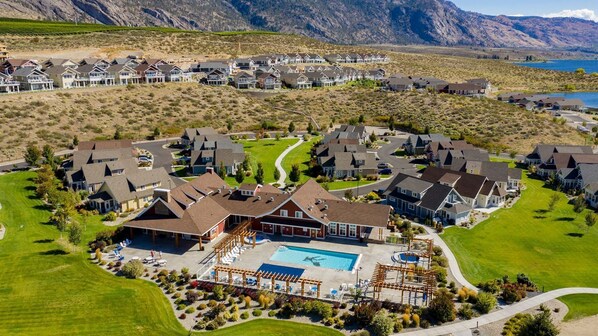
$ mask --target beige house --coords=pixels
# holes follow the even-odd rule
[[[53,66],[46,69],[45,72],[54,82],[54,86],[60,88],[66,89],[80,86],[79,72],[70,67],[58,66]]]

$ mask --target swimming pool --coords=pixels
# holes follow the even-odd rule
[[[325,250],[299,247],[295,246],[280,246],[271,257],[270,260],[274,261],[311,266],[333,269],[338,270],[353,271],[357,263],[359,258],[358,254],[347,253]]]

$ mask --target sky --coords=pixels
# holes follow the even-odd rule
[[[485,1],[475,0],[451,0],[459,7],[465,10],[477,12],[485,14],[496,15],[502,14],[507,15],[528,15],[550,17],[558,17],[565,16],[582,18],[598,22],[598,0],[496,0]]]

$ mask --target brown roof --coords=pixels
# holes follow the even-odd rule
[[[469,174],[464,172],[454,171],[433,167],[427,167],[420,178],[429,182],[435,183],[439,181],[447,174],[459,174],[461,177],[454,186],[455,190],[462,196],[470,198],[476,198],[487,178],[484,176]]]
[[[106,141],[83,141],[78,144],[77,149],[80,150],[102,150],[111,149],[128,148],[132,147],[132,140],[108,140]]]

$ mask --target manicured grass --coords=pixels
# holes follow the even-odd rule
[[[251,160],[253,175],[257,171],[257,163],[261,162],[263,166],[265,183],[270,183],[275,182],[274,176],[275,162],[279,155],[288,147],[296,143],[299,139],[289,139],[282,139],[278,140],[272,139],[262,139],[258,141],[252,140],[243,140],[238,142],[243,144],[246,155]],[[232,186],[237,186],[240,184],[236,182],[235,177],[227,176],[225,181]],[[245,178],[244,183],[255,183],[254,175]]]
[[[447,229],[442,236],[456,256],[462,271],[468,280],[474,284],[508,275],[514,278],[517,273],[526,273],[542,289],[549,290],[566,287],[598,287],[598,267],[595,267],[596,245],[598,238],[598,228],[594,227],[588,231],[585,228],[585,215],[589,210],[577,215],[563,194],[552,213],[546,211],[549,198],[554,191],[544,187],[543,181],[531,179],[524,175],[523,181],[527,187],[523,192],[520,200],[510,209],[502,209],[495,212],[485,221],[470,230],[455,227]],[[570,301],[575,311],[598,312],[598,296],[580,295]]]
[[[595,315],[598,315],[598,295],[569,295],[558,299],[563,302],[568,306],[569,310],[567,314],[564,319],[566,321],[572,320]]]
[[[314,137],[309,140],[303,143],[299,146],[294,149],[284,158],[282,162],[282,166],[286,172],[287,176],[286,183],[290,183],[289,175],[294,164],[299,164],[301,175],[300,184],[305,182],[310,179],[309,172],[309,164],[311,157],[311,149],[315,143],[321,139],[321,137]]]
[[[182,335],[187,333],[176,319],[166,298],[156,286],[146,281],[120,278],[106,272],[90,262],[84,248],[85,243],[94,236],[95,232],[104,228],[97,215],[85,221],[85,230],[80,252],[73,252],[57,243],[60,234],[54,226],[47,224],[50,214],[35,196],[32,180],[36,173],[27,172],[9,174],[0,176],[0,220],[7,228],[6,236],[0,243],[0,322],[0,335],[54,335],[67,332],[71,334],[96,334],[102,331],[114,334],[157,335]]]
[[[330,191],[334,190],[350,188],[355,188],[359,185],[357,181],[334,181],[332,182],[328,182],[328,186]],[[360,188],[361,187],[378,181],[372,181],[363,180],[359,181],[359,183]]]
[[[280,336],[301,336],[305,335],[316,336],[332,336],[343,335],[334,329],[300,323],[276,320],[258,319],[252,321],[226,328],[210,332],[210,335],[218,336],[257,335]]]

